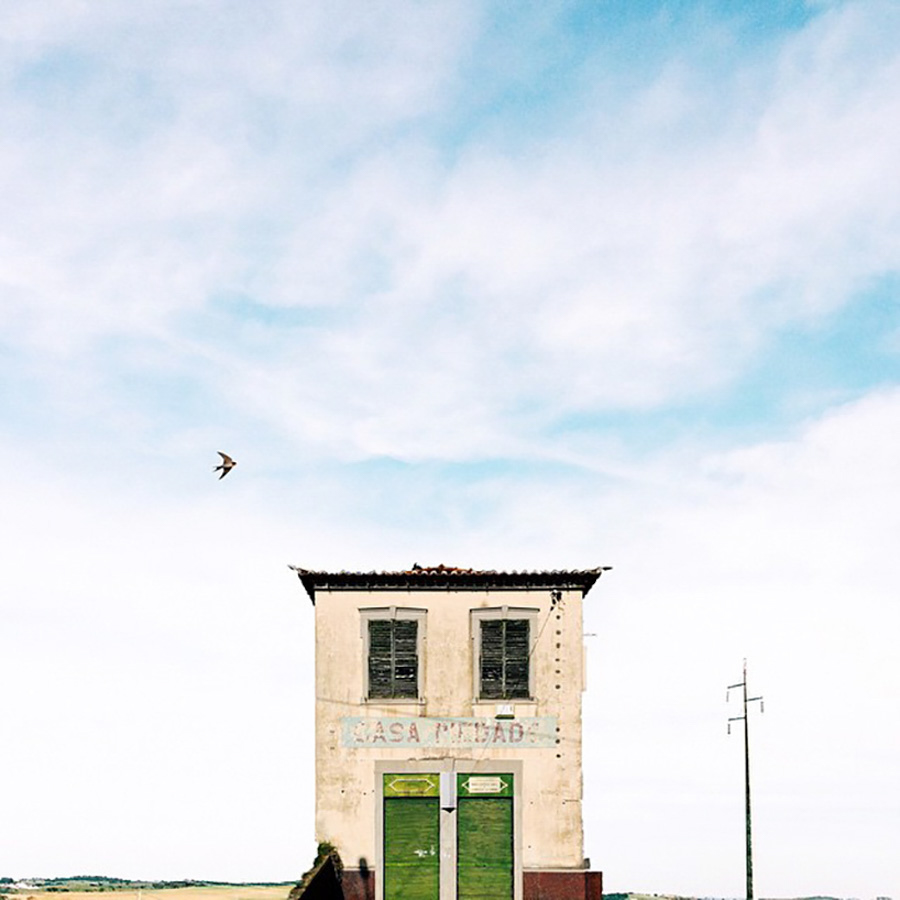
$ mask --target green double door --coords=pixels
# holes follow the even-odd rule
[[[417,774],[385,774],[383,820],[384,900],[440,900],[441,877],[455,880],[457,900],[512,900],[514,873],[513,840],[513,775],[457,774],[457,805],[454,813],[444,817],[444,826],[455,829],[455,868],[441,865],[441,817],[439,775]]]

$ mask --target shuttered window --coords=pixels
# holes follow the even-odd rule
[[[480,697],[484,699],[512,699],[529,697],[530,622],[526,619],[492,619],[480,621]]]
[[[368,624],[368,695],[369,699],[418,698],[418,622],[410,619],[369,619]]]

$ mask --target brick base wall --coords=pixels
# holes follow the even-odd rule
[[[524,871],[523,876],[523,892],[524,900],[602,900],[602,872],[593,871]]]
[[[524,900],[602,900],[602,872],[594,871],[525,871],[523,875],[523,892]],[[358,869],[345,869],[343,873],[342,887],[345,900],[375,900],[375,873],[371,871],[362,872]]]
[[[369,870],[362,872],[358,869],[344,869],[341,884],[345,900],[375,900],[375,873]]]

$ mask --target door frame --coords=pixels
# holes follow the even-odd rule
[[[388,773],[429,773],[498,774],[509,773],[514,776],[513,805],[513,900],[523,900],[522,852],[523,838],[521,825],[522,817],[523,764],[521,760],[448,758],[405,760],[379,760],[374,763],[375,827],[375,846],[377,855],[375,900],[383,900],[384,872],[384,803],[383,776]],[[439,814],[440,856],[440,900],[456,900],[457,874],[457,819],[456,808],[451,812],[441,809]]]

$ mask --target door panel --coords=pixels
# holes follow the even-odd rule
[[[510,794],[508,796],[466,796],[468,785],[460,775],[460,794],[457,812],[457,900],[510,900],[513,896],[513,802],[510,776],[481,780],[485,782],[495,781],[501,784],[496,793]],[[495,787],[488,783],[486,787]]]
[[[439,797],[384,797],[384,900],[439,900]]]

